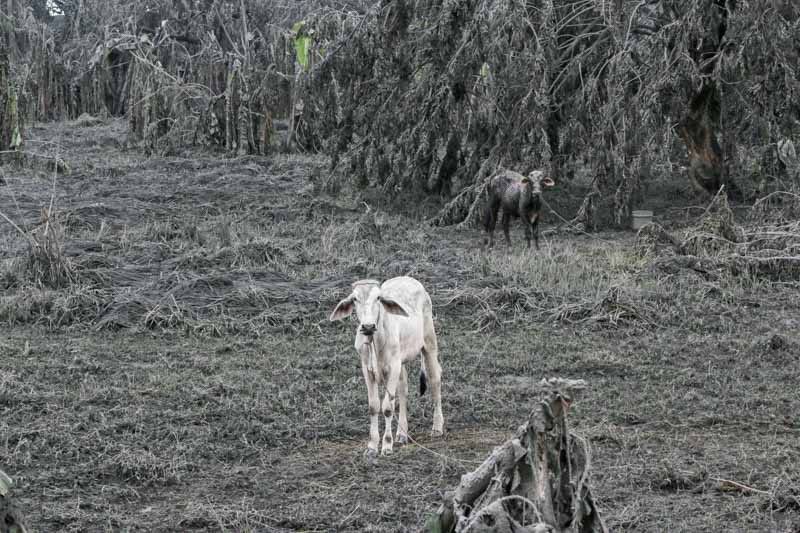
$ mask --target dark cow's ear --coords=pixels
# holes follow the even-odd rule
[[[352,313],[354,301],[354,298],[351,294],[351,296],[339,302],[329,318],[330,321],[335,321],[340,320],[348,316]]]
[[[409,316],[407,312],[401,304],[396,301],[392,299],[381,296],[379,296],[378,299],[389,313],[407,317]]]
[[[553,180],[549,177],[543,177],[540,182],[542,186],[549,187],[553,187],[555,184],[554,180]]]

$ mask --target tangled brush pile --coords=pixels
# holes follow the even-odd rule
[[[696,225],[687,230],[680,239],[672,235],[659,225],[653,224],[643,227],[637,237],[636,251],[640,257],[653,257],[652,268],[673,273],[684,268],[689,268],[714,279],[724,272],[736,275],[748,275],[761,276],[776,280],[796,280],[800,274],[800,223],[795,215],[800,205],[799,196],[793,193],[777,192],[757,201],[750,210],[745,225],[738,225],[724,195],[717,195]]]

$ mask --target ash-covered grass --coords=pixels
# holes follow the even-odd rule
[[[794,531],[800,524],[800,397],[797,392],[800,319],[796,278],[652,268],[653,258],[637,253],[635,235],[624,231],[581,236],[545,232],[540,252],[525,250],[520,225],[514,225],[512,250],[500,244],[489,255],[482,251],[479,231],[434,228],[397,210],[318,193],[327,162],[304,156],[227,158],[200,152],[169,158],[147,158],[121,149],[125,124],[113,121],[34,128],[30,150],[58,150],[71,172],[58,178],[57,210],[63,256],[72,268],[69,284],[47,284],[29,267],[27,244],[10,226],[0,229],[0,467],[16,479],[15,495],[35,530],[376,531],[416,531],[438,506],[440,496],[512,434],[530,412],[535,383],[549,376],[586,379],[591,389],[572,411],[572,426],[593,444],[592,487],[612,531]],[[355,279],[408,274],[419,278],[432,293],[444,376],[445,437],[430,438],[431,402],[411,391],[409,409],[412,443],[372,466],[361,458],[368,435],[366,391],[352,346],[353,322],[330,323],[327,316]],[[0,208],[28,231],[35,230],[50,196],[51,171],[3,167]],[[412,365],[409,376],[415,385],[419,367]]]

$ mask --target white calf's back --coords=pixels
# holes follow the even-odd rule
[[[425,318],[432,316],[431,301],[429,295],[420,282],[411,277],[403,276],[389,279],[380,286],[382,295],[390,297],[404,306],[410,316],[406,317],[395,315],[385,315],[380,343],[394,345],[399,351],[403,362],[413,359],[419,355],[424,345],[425,337]]]
[[[416,314],[423,316],[431,311],[431,301],[427,292],[421,283],[412,277],[404,276],[389,279],[381,285],[381,292],[385,295],[390,296],[399,301],[406,306],[408,311],[412,311]]]

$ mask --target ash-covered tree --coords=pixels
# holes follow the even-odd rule
[[[724,185],[735,195],[750,189],[751,176],[728,172],[731,162],[740,162],[795,134],[790,95],[796,83],[798,26],[797,7],[791,2],[714,0],[699,2],[687,0],[569,0],[558,3],[475,0],[430,0],[416,2],[382,1],[364,17],[346,19],[344,32],[341,20],[314,20],[318,44],[334,50],[306,78],[305,112],[337,166],[362,184],[426,194],[435,193],[453,199],[434,220],[443,224],[475,220],[482,182],[498,165],[547,168],[561,184],[570,184],[579,169],[594,178],[581,184],[587,194],[575,221],[591,227],[595,216],[623,225],[644,184],[678,179],[695,186],[700,202]],[[742,97],[744,86],[761,98],[752,102]],[[770,96],[764,90],[766,78],[777,91]],[[771,132],[769,142],[753,130]]]

